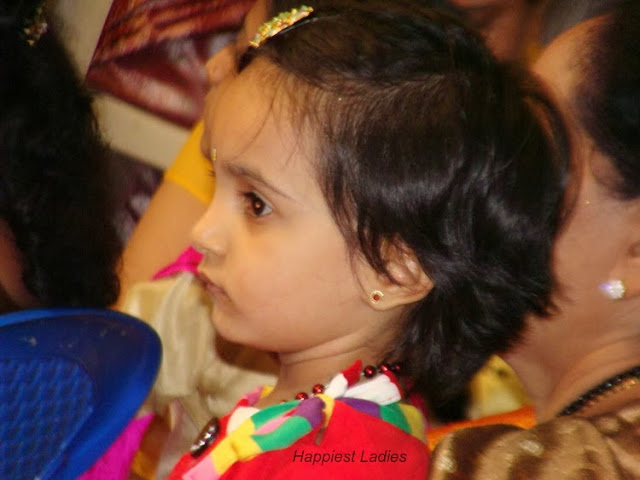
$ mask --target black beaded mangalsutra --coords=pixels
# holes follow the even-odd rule
[[[591,389],[582,395],[576,400],[564,408],[557,416],[565,416],[577,413],[589,406],[594,405],[601,400],[611,395],[628,389],[640,384],[640,365],[606,380],[599,385]]]
[[[190,453],[193,458],[201,456],[216,439],[219,435],[220,429],[219,419],[215,417],[207,423],[190,449]],[[399,363],[383,363],[378,366],[368,365],[362,369],[361,376],[369,379],[375,377],[378,373],[382,374],[388,372],[393,372],[396,376],[401,374],[402,368]],[[295,397],[296,400],[303,400],[307,399],[312,395],[317,395],[323,393],[326,388],[324,384],[317,384],[312,387],[311,394],[304,392],[299,392]]]

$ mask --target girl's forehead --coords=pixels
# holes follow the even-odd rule
[[[203,149],[207,153],[208,149],[205,143],[209,142],[217,149],[219,154],[223,151],[236,149],[229,146],[245,139],[255,137],[266,121],[269,113],[265,95],[260,91],[249,71],[243,74],[226,80],[208,95],[205,103]]]
[[[205,128],[203,139],[203,151],[207,154],[215,147],[218,156],[232,158],[246,152],[260,150],[272,152],[277,148],[291,152],[300,151],[308,142],[300,127],[294,122],[289,99],[284,89],[274,87],[268,74],[273,67],[266,66],[257,61],[239,75],[222,85],[208,98],[204,116]]]

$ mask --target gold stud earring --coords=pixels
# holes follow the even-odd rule
[[[381,301],[384,296],[382,292],[378,290],[375,290],[371,292],[370,296],[370,300],[372,304],[377,304]]]
[[[216,163],[217,157],[217,150],[214,146],[212,149],[211,147],[210,155],[211,161],[214,165]]]

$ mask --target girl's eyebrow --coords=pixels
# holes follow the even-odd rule
[[[255,183],[259,184],[263,187],[280,196],[292,201],[296,201],[293,198],[277,188],[264,178],[260,172],[242,166],[237,164],[224,164],[223,168],[233,177],[243,177],[251,179]]]

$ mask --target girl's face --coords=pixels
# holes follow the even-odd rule
[[[272,93],[264,79],[275,68],[258,60],[240,75],[226,82],[207,98],[203,152],[212,159],[216,178],[216,192],[211,204],[192,232],[194,245],[205,254],[198,271],[214,303],[212,318],[217,331],[229,340],[269,351],[321,355],[374,343],[388,336],[387,316],[369,305],[369,292],[376,289],[368,280],[378,277],[369,266],[357,260],[351,261],[346,244],[331,215],[312,168],[313,144],[294,127],[285,95]]]

